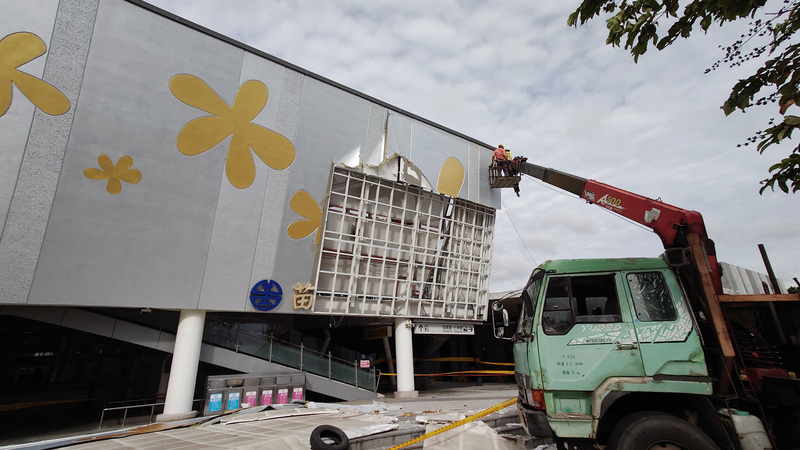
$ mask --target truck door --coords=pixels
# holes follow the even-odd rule
[[[707,368],[702,348],[681,289],[670,271],[657,271],[629,272],[625,274],[626,287],[629,291],[633,306],[634,324],[647,376],[664,375],[694,376],[707,375]]]
[[[520,393],[526,404],[531,405],[533,401],[530,395],[531,389],[542,389],[541,372],[535,344],[534,316],[539,298],[544,275],[544,271],[536,269],[522,294],[523,304],[520,313],[518,327],[515,337],[513,348],[513,352],[515,364],[515,377]]]
[[[621,275],[617,273],[600,274],[559,276],[551,275],[546,282],[544,300],[541,304],[540,322],[537,331],[539,356],[545,390],[553,392],[556,412],[589,412],[573,410],[579,407],[586,408],[575,398],[575,391],[591,392],[609,376],[644,376],[644,368],[637,342],[630,308],[627,301],[620,301],[620,293],[624,294]],[[573,391],[560,393],[555,391]]]

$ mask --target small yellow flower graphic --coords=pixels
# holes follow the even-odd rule
[[[287,231],[289,236],[294,239],[300,239],[306,237],[316,230],[315,244],[319,244],[320,230],[322,215],[322,211],[318,204],[307,191],[301,190],[294,194],[290,200],[290,206],[296,213],[306,218],[294,222],[289,225]]]
[[[66,96],[47,82],[26,73],[19,71],[18,67],[44,54],[46,50],[46,45],[38,36],[27,32],[20,32],[7,35],[0,42],[0,118],[8,111],[11,103],[13,90],[12,84],[16,85],[23,94],[36,106],[44,112],[51,115],[61,115],[70,110],[70,103]]]
[[[118,194],[122,188],[121,181],[134,184],[138,183],[142,177],[140,170],[130,169],[133,164],[133,160],[131,156],[125,155],[120,158],[115,166],[109,156],[102,154],[98,157],[98,163],[101,169],[93,168],[88,168],[84,171],[84,175],[88,178],[96,180],[104,179],[108,180],[106,188],[109,193],[114,194]]]
[[[264,163],[277,170],[286,169],[295,159],[295,149],[291,141],[278,133],[251,122],[266,106],[268,99],[268,88],[258,80],[247,81],[240,88],[231,107],[204,82],[194,75],[183,74],[174,76],[170,81],[170,89],[175,97],[187,104],[212,114],[192,120],[181,129],[177,138],[177,146],[182,155],[195,156],[210,149],[232,135],[226,162],[226,173],[232,185],[241,189],[249,187],[255,179],[255,166],[251,148]]]

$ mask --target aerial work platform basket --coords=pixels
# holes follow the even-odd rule
[[[506,165],[498,165],[494,162],[489,168],[490,188],[512,188],[518,185],[521,179],[519,173],[513,170],[510,164]]]

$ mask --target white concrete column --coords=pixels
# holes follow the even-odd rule
[[[197,411],[192,411],[192,406],[201,347],[206,312],[202,310],[181,310],[176,337],[165,403],[164,412],[156,417],[156,421],[163,422],[192,418],[197,415]]]
[[[414,390],[413,343],[412,338],[413,334],[412,323],[410,319],[401,319],[395,319],[395,326],[394,330],[395,336],[397,376],[397,390],[395,394],[395,398],[410,398],[418,396],[418,391]]]

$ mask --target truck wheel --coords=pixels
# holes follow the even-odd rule
[[[311,448],[313,450],[345,450],[349,448],[350,444],[348,437],[341,429],[330,425],[322,425],[315,428],[312,432],[309,439]]]
[[[652,411],[646,411],[633,414],[626,417],[617,424],[610,434],[608,450],[654,450],[659,449],[682,450],[703,450],[718,449],[714,441],[699,429],[688,422],[670,414]]]

